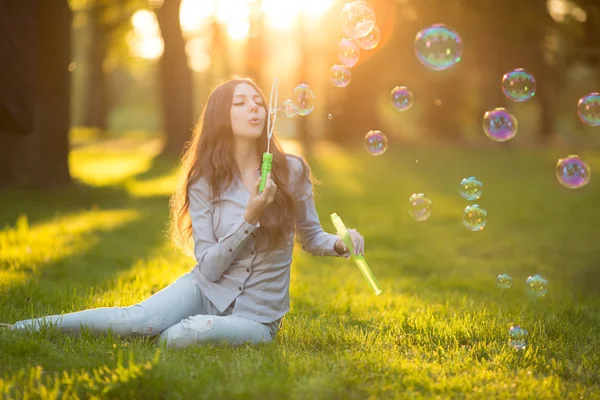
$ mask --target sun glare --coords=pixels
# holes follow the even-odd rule
[[[180,21],[182,30],[190,40],[198,36],[212,17],[220,24],[225,26],[228,36],[235,41],[240,41],[246,38],[250,31],[250,25],[251,5],[257,0],[182,0],[180,11]],[[317,18],[329,10],[334,0],[262,0],[262,12],[269,27],[276,30],[290,29],[294,27],[298,17],[302,16],[313,19]],[[134,30],[127,38],[131,53],[138,57],[151,60],[159,58],[164,50],[164,44],[156,18],[155,13],[149,10],[139,10],[132,16],[131,20]],[[207,56],[199,56],[197,60],[191,63],[201,70],[206,68]],[[187,51],[190,56],[194,51]]]
[[[134,29],[128,36],[127,41],[131,53],[135,56],[150,60],[158,59],[162,54],[164,50],[164,43],[160,34],[160,30],[154,13],[147,10],[139,10],[130,18]]]

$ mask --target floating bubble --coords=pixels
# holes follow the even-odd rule
[[[478,231],[482,230],[485,226],[487,221],[487,212],[476,204],[465,207],[463,214],[463,223],[466,228],[472,231]]]
[[[497,286],[502,289],[509,289],[512,285],[512,279],[509,275],[505,274],[502,274],[497,276]]]
[[[310,114],[313,110],[316,97],[312,89],[308,85],[304,84],[300,84],[294,89],[293,94],[293,103],[295,107],[297,114],[304,116]]]
[[[355,39],[355,43],[361,48],[365,50],[369,50],[374,49],[378,45],[380,41],[380,37],[381,37],[379,28],[376,25],[371,32],[367,36]]]
[[[509,344],[515,349],[520,351],[526,348],[527,344],[527,331],[519,326],[512,326],[509,330]]]
[[[427,67],[433,70],[445,70],[455,65],[460,61],[462,52],[462,42],[460,37],[456,31],[442,24],[436,24],[424,29],[417,33],[415,41],[415,50],[418,60]]]
[[[503,142],[511,139],[516,135],[518,124],[516,117],[509,111],[504,108],[498,108],[485,112],[483,119],[483,128],[486,135],[491,139],[498,142]]]
[[[387,150],[388,144],[387,136],[380,131],[376,130],[372,130],[367,133],[364,139],[364,145],[366,149],[371,155],[378,156],[384,153]]]
[[[423,194],[413,194],[409,199],[409,204],[408,211],[410,216],[417,221],[426,221],[430,217],[432,210],[432,201]]]
[[[517,102],[522,102],[534,97],[536,90],[536,81],[532,74],[523,69],[519,68],[511,71],[505,74],[502,79],[502,90],[506,97]]]
[[[330,69],[330,80],[334,86],[339,87],[346,87],[350,83],[351,75],[351,71],[347,67],[340,65],[333,65]]]
[[[460,184],[460,193],[463,198],[467,200],[472,201],[477,199],[481,196],[482,192],[482,182],[478,180],[474,177],[470,177],[468,178],[463,178]]]
[[[407,87],[403,86],[396,86],[391,90],[390,95],[390,101],[392,105],[396,110],[401,111],[405,111],[411,108],[413,104],[413,93]]]
[[[375,13],[365,1],[354,1],[345,4],[341,11],[342,30],[347,37],[355,39],[361,38],[369,35],[375,26],[376,17]]]
[[[591,93],[581,98],[578,102],[578,114],[581,121],[589,125],[594,126],[600,126],[600,93]]]
[[[278,116],[282,115],[288,118],[291,118],[297,115],[296,109],[294,103],[291,99],[288,99],[284,101],[283,100],[281,108],[278,111]]]
[[[328,114],[328,118],[330,121],[333,117],[331,113]]]
[[[580,188],[588,184],[591,176],[591,170],[588,164],[582,160],[576,155],[570,155],[563,159],[559,159],[556,166],[556,175],[560,184],[568,188],[573,189]]]
[[[536,298],[542,297],[546,295],[548,290],[548,282],[543,276],[539,275],[529,276],[526,282],[527,289],[527,293]]]
[[[342,64],[347,67],[353,67],[357,62],[359,58],[360,54],[360,48],[350,39],[345,38],[340,41],[338,48],[338,56]]]

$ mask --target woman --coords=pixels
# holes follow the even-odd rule
[[[122,336],[138,335],[155,336],[165,345],[178,348],[205,343],[253,344],[272,340],[289,308],[290,270],[295,231],[304,250],[316,256],[350,256],[348,249],[337,235],[323,232],[315,208],[310,170],[301,157],[284,154],[274,136],[270,147],[273,158],[272,171],[262,192],[258,193],[262,155],[267,148],[267,111],[263,94],[251,79],[237,78],[221,84],[210,95],[199,124],[182,158],[179,187],[171,198],[171,232],[174,239],[183,246],[192,244],[196,264],[193,269],[159,292],[138,304],[127,307],[105,307],[17,322],[11,329],[39,329],[46,324],[54,325],[64,332],[78,332],[84,327],[95,332],[111,331]],[[349,229],[356,254],[364,252],[364,239],[357,231]]]

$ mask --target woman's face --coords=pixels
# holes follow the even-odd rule
[[[262,134],[265,123],[266,115],[267,114],[264,102],[260,95],[250,84],[244,83],[240,83],[235,87],[232,101],[231,114],[231,124],[234,136],[253,138],[257,138]]]

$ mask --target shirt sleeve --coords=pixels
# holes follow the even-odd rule
[[[209,200],[210,188],[204,180],[200,180],[189,187],[189,209],[192,226],[194,245],[194,255],[201,274],[210,281],[217,281],[228,268],[235,259],[252,233],[260,227],[259,221],[254,225],[247,222],[242,214],[228,233],[218,240],[215,234],[213,224],[214,207]]]
[[[294,160],[294,164],[298,165],[294,168],[297,181],[297,190],[296,231],[299,242],[303,249],[314,256],[328,256],[343,257],[349,260],[350,256],[349,250],[339,255],[334,248],[335,244],[339,238],[338,235],[325,232],[322,227],[316,209],[313,192],[313,185],[309,178],[308,167],[301,160]],[[306,173],[302,170],[306,168]]]

